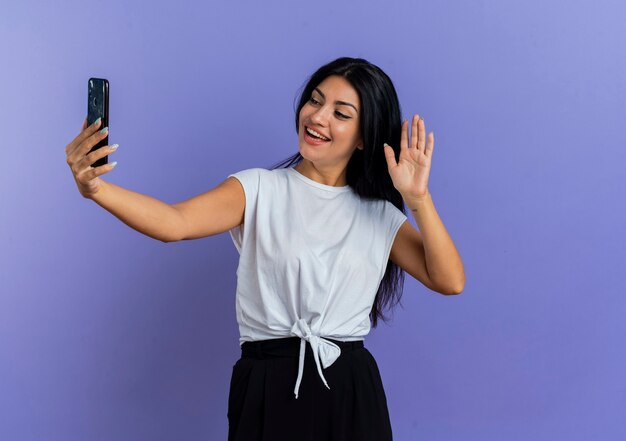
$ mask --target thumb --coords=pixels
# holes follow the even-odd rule
[[[384,143],[384,151],[388,167],[390,169],[396,166],[397,166],[397,162],[395,158],[395,154],[393,148],[386,143]]]

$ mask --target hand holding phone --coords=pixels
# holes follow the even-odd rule
[[[99,176],[112,170],[116,163],[108,163],[108,154],[113,153],[117,148],[118,144],[107,145],[108,137],[108,82],[103,80],[101,91],[103,99],[97,100],[97,92],[91,93],[92,86],[96,90],[98,82],[91,80],[98,80],[91,78],[89,84],[90,89],[88,105],[89,112],[83,123],[81,131],[66,147],[67,163],[72,171],[75,181],[82,196],[86,198],[92,198],[100,188],[101,182]]]
[[[101,121],[88,126],[86,117],[83,123],[82,130],[66,147],[67,163],[72,171],[75,181],[82,196],[86,198],[91,198],[100,188],[101,180],[97,177],[112,170],[115,166],[116,162],[104,164],[95,168],[90,165],[105,155],[112,153],[117,149],[118,145],[105,146],[88,154],[89,149],[103,140],[108,135],[99,129],[102,125]]]

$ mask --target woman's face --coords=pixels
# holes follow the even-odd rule
[[[347,80],[340,76],[334,75],[328,77],[314,89],[308,101],[302,108],[299,115],[299,151],[302,156],[317,165],[322,167],[345,166],[356,148],[362,148],[362,143],[359,132],[360,102],[357,92]],[[307,128],[311,129],[326,139],[321,139],[309,133]]]

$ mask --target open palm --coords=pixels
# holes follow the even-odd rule
[[[399,160],[396,162],[394,151],[391,146],[385,145],[384,150],[389,172],[395,187],[405,199],[422,197],[428,193],[428,182],[434,145],[434,135],[432,131],[428,137],[428,145],[426,145],[426,134],[424,122],[418,115],[414,115],[412,119],[411,137],[410,146],[408,140],[408,121],[404,121],[402,125],[401,140]]]

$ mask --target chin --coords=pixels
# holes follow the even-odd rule
[[[299,152],[302,157],[310,161],[316,159],[316,154],[315,147],[311,146],[304,141],[302,140],[299,144]]]
[[[300,154],[304,160],[312,161],[313,160],[307,152],[301,148],[300,147],[299,152]]]

